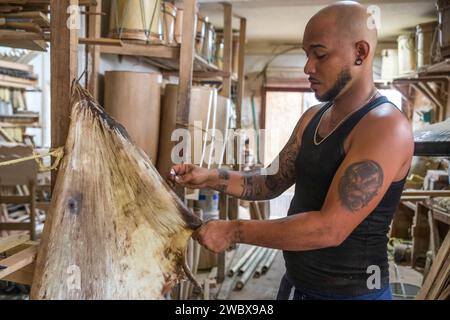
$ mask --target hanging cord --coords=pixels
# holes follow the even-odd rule
[[[61,147],[54,149],[49,152],[45,154],[40,154],[34,151],[32,156],[29,156],[21,158],[0,162],[0,167],[2,166],[6,166],[15,164],[31,160],[35,160],[37,163],[39,168],[39,172],[51,171],[57,168],[60,162],[64,155],[64,147]],[[47,156],[52,156],[56,158],[54,162],[51,166],[47,167],[43,164],[42,158]]]

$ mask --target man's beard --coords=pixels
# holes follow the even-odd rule
[[[319,101],[324,102],[334,100],[334,99],[344,88],[350,81],[352,79],[349,68],[346,68],[341,70],[335,83],[332,88],[320,96],[316,94],[316,97]]]

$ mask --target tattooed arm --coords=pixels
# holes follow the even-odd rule
[[[400,116],[383,116],[361,126],[350,146],[343,162],[337,171],[328,191],[325,201],[320,211],[313,211],[274,220],[259,221],[255,220],[220,221],[212,221],[197,231],[194,236],[201,243],[211,250],[217,252],[225,250],[232,244],[237,242],[292,251],[310,250],[340,245],[356,227],[370,214],[380,201],[391,183],[404,177],[408,170],[413,152],[413,136],[408,122]]]
[[[291,137],[274,162],[267,169],[256,169],[249,171],[231,171],[223,169],[213,170],[211,174],[211,178],[209,186],[214,189],[245,200],[268,200],[278,196],[295,183],[295,161],[300,147],[301,131],[301,119],[292,133]]]
[[[250,171],[234,171],[223,169],[217,169],[209,170],[191,165],[187,164],[174,166],[173,169],[177,175],[176,183],[192,188],[211,188],[245,200],[266,200],[274,198],[281,194],[295,182],[295,162],[300,146],[301,139],[305,125],[318,109],[318,106],[309,109],[298,122],[290,138],[274,162],[267,169],[257,169]]]

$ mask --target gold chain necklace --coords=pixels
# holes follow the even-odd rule
[[[340,127],[341,124],[345,121],[352,115],[359,110],[361,109],[359,108],[355,110],[356,111],[351,112],[340,121],[333,129],[333,130],[328,133],[325,137],[320,140],[320,142],[317,142],[317,136],[319,127],[326,112],[328,112],[334,106],[334,102],[333,101],[333,105],[328,108],[322,115],[317,126],[315,130],[314,137],[314,143],[316,146],[319,145],[329,137],[336,129]],[[375,88],[375,92],[369,97],[369,99],[364,102],[363,106],[364,106],[368,103],[375,97],[378,92]]]

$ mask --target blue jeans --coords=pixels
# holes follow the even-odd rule
[[[277,296],[277,300],[392,300],[392,294],[390,286],[384,289],[378,290],[375,292],[370,294],[355,296],[339,296],[327,294],[317,293],[308,292],[299,288],[295,288],[289,279],[284,275],[280,283],[280,287]]]

